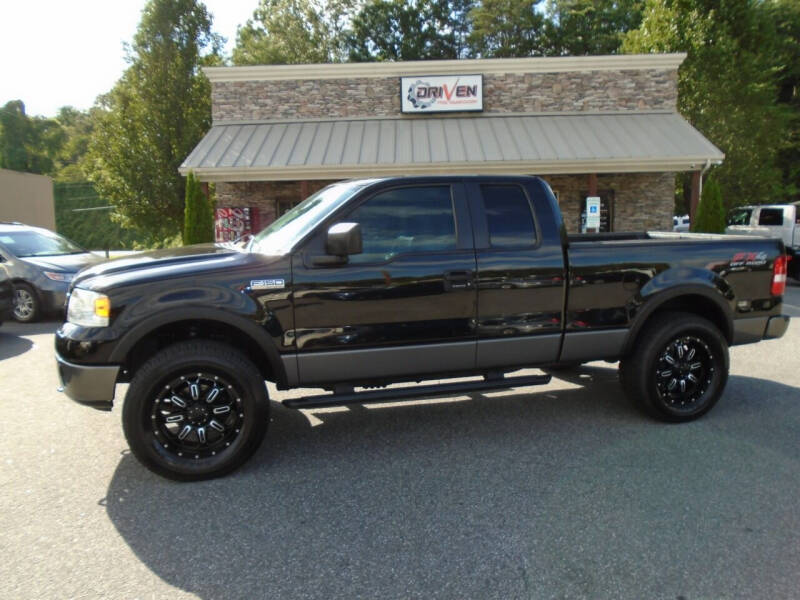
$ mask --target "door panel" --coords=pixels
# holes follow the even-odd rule
[[[470,206],[476,223],[476,256],[478,268],[478,338],[477,367],[521,365],[550,362],[557,360],[561,338],[564,295],[564,262],[560,240],[544,239],[542,230],[535,221],[530,191],[518,184],[487,183],[469,185]]]
[[[293,257],[295,320],[294,340],[297,348],[300,379],[303,384],[337,381],[369,380],[428,372],[473,369],[475,362],[475,335],[476,299],[474,276],[476,268],[471,229],[462,184],[444,186],[407,186],[370,192],[349,213],[337,217],[336,222],[360,222],[364,241],[364,253],[351,256],[348,264],[332,267],[314,267],[312,257],[324,253],[324,231],[319,232],[304,249]],[[452,344],[453,351],[424,352],[424,345]],[[446,188],[450,215],[444,218],[441,188]],[[424,361],[409,360],[414,357],[426,356]],[[377,348],[384,349],[378,355],[370,352]]]

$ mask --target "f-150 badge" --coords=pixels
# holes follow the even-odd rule
[[[251,290],[275,289],[283,289],[285,286],[285,279],[266,279],[264,280],[251,280],[250,285]]]

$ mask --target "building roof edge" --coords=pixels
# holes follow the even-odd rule
[[[484,74],[574,72],[621,70],[676,70],[686,58],[686,53],[670,53],[666,54],[634,54],[591,56],[538,57],[520,58],[442,60],[417,61],[315,64],[204,67],[203,71],[211,82],[262,81],[323,79],[378,78],[423,75],[428,76],[457,74],[471,72]]]

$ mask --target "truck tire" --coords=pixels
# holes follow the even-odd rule
[[[698,418],[710,410],[719,399],[727,383],[729,368],[728,345],[722,333],[709,321],[691,313],[669,312],[655,316],[641,331],[630,355],[620,362],[620,381],[628,397],[647,413],[659,420],[671,422],[685,422]]]
[[[209,479],[227,474],[242,464],[256,451],[264,437],[268,425],[269,403],[264,379],[251,361],[236,349],[224,343],[198,340],[181,342],[162,350],[141,366],[131,382],[123,405],[122,420],[124,433],[133,454],[148,469],[167,478],[184,481]]]

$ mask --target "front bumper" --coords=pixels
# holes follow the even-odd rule
[[[767,339],[774,339],[782,337],[788,328],[790,317],[786,315],[778,315],[770,317],[766,316],[758,317],[736,319],[733,323],[734,330],[733,341],[733,345],[752,343]]]
[[[92,366],[71,363],[56,355],[60,380],[62,385],[60,389],[65,392],[68,397],[77,402],[100,410],[111,411],[115,393],[115,387],[120,367],[116,365]]]

